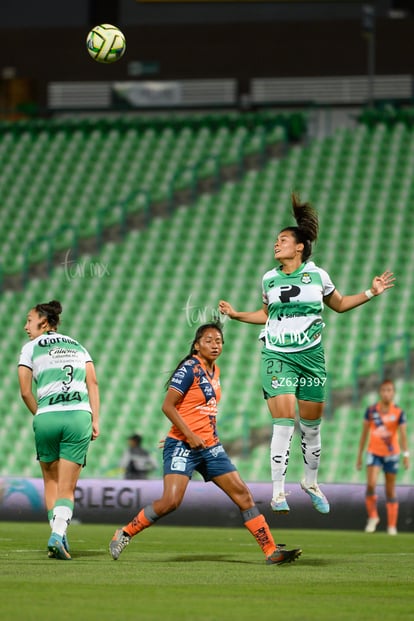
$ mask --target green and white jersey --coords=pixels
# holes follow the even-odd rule
[[[37,387],[37,396],[38,408],[36,414],[53,411],[70,410],[85,410],[91,412],[86,383],[86,373],[85,364],[93,360],[85,348],[72,338],[56,332],[49,332],[39,336],[23,346],[20,356],[19,365],[25,366],[33,371],[33,379]]]
[[[314,346],[321,341],[321,332],[324,325],[322,320],[323,298],[334,291],[335,287],[327,273],[312,262],[305,262],[296,271],[290,274],[286,274],[279,268],[274,268],[265,274],[262,281],[263,301],[268,307],[268,319],[264,330],[265,344],[266,348],[272,351],[294,352],[304,350]]]

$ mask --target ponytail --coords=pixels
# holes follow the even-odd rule
[[[307,202],[302,203],[297,193],[291,193],[293,214],[298,226],[287,227],[282,231],[290,231],[294,236],[297,243],[301,243],[304,245],[304,249],[302,253],[302,260],[307,261],[310,257],[312,253],[312,242],[316,241],[319,231],[319,226],[318,215],[315,209]]]

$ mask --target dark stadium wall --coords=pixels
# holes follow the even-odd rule
[[[363,35],[360,22],[355,20],[325,22],[243,23],[125,26],[124,30],[127,38],[127,53],[121,61],[111,66],[98,64],[89,57],[85,48],[86,27],[58,28],[53,30],[53,43],[51,47],[51,30],[47,28],[20,29],[8,28],[0,31],[2,42],[2,68],[14,68],[16,77],[31,80],[34,96],[43,107],[46,103],[46,87],[48,82],[70,80],[74,81],[93,80],[107,81],[132,79],[129,73],[130,62],[136,61],[158,63],[160,70],[149,78],[163,80],[197,78],[236,78],[244,91],[249,78],[258,77],[364,75],[367,71],[367,42]],[[377,22],[376,74],[414,74],[414,19],[396,20],[382,19]]]
[[[313,509],[310,500],[297,484],[286,484],[289,495],[290,514],[276,517],[269,507],[272,490],[271,483],[250,483],[249,486],[257,504],[273,528],[326,528],[346,530],[363,530],[366,521],[365,504],[365,486],[354,484],[327,484],[322,486],[331,503],[331,512],[327,515],[320,514]],[[148,504],[162,495],[162,480],[135,481],[102,479],[80,479],[76,490],[74,518],[80,522],[91,523],[124,524],[130,521],[139,508]],[[163,519],[159,524],[184,526],[188,525],[237,527],[242,525],[240,512],[227,496],[213,484],[199,481],[191,481],[182,504],[177,511]],[[46,512],[43,501],[43,483],[41,479],[29,479],[14,477],[0,480],[0,520],[46,521]],[[400,504],[398,527],[400,532],[414,532],[414,488],[410,486],[397,486],[397,494]],[[385,530],[386,521],[383,488],[378,487],[378,504],[381,521],[378,531]]]
[[[74,0],[64,3],[53,0],[42,0],[36,3],[31,0],[15,0],[0,3],[0,23],[2,28],[32,28],[43,27],[54,28],[93,25],[104,22],[113,23],[124,26],[156,24],[207,24],[246,22],[307,21],[357,19],[361,17],[362,5],[367,4],[375,5],[377,16],[382,17],[387,16],[392,8],[397,8],[409,10],[412,0],[373,0],[369,2],[354,0],[206,0],[185,1],[163,0]]]

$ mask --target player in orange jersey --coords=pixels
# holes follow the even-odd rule
[[[193,472],[198,471],[206,481],[212,481],[227,494],[240,510],[245,525],[255,538],[265,555],[267,564],[281,564],[293,561],[302,553],[300,549],[286,550],[283,544],[275,544],[267,522],[255,504],[249,489],[242,480],[219,440],[216,427],[217,405],[220,399],[220,371],[215,362],[222,352],[223,335],[220,323],[207,323],[198,328],[188,356],[179,363],[169,379],[167,393],[161,408],[172,424],[164,445],[163,457],[164,465],[164,481],[162,497],[141,509],[130,523],[116,531],[109,545],[110,554],[115,561],[134,536],[164,516],[178,508],[182,501]]]
[[[376,488],[378,476],[381,468],[384,472],[387,515],[387,532],[391,535],[397,535],[398,503],[395,490],[396,475],[398,471],[400,452],[399,434],[402,450],[404,468],[409,468],[409,454],[407,441],[406,416],[402,409],[394,404],[395,388],[394,383],[390,380],[384,380],[381,384],[379,390],[380,401],[366,409],[359,445],[357,461],[357,468],[362,469],[362,455],[368,437],[367,458],[366,463],[367,469],[366,507],[368,516],[365,532],[374,533],[380,520],[378,514]]]

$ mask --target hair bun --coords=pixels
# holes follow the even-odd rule
[[[60,315],[62,312],[62,307],[61,303],[57,300],[51,300],[48,304],[53,310],[56,314],[56,315]]]

